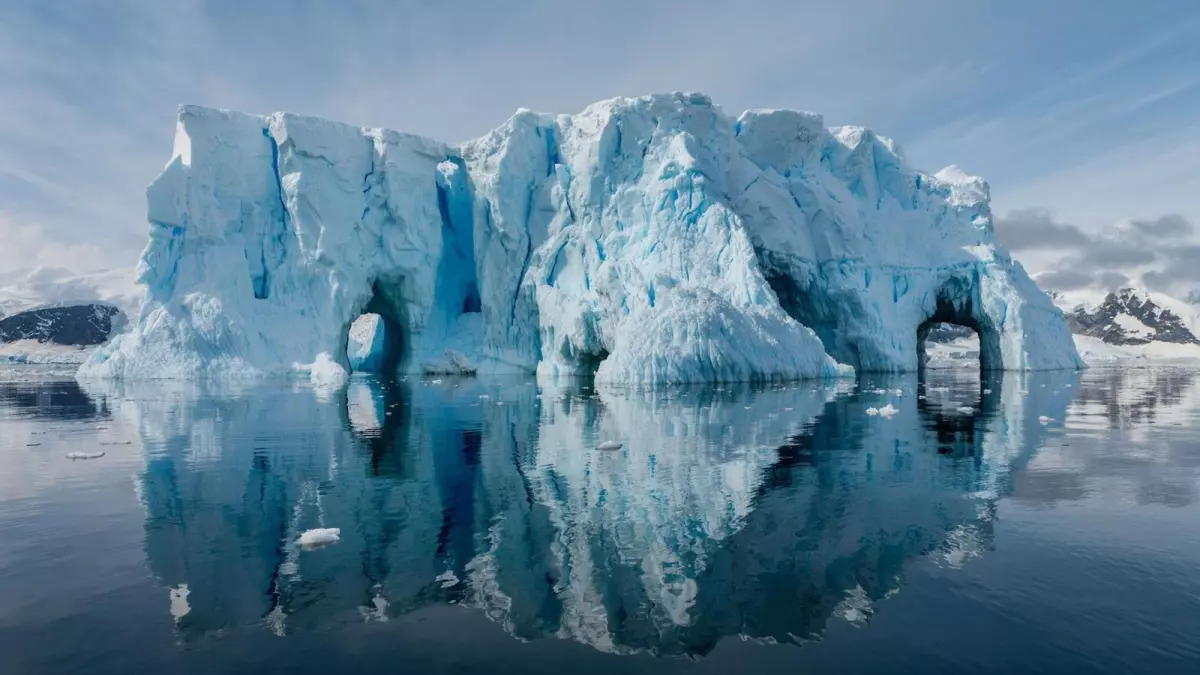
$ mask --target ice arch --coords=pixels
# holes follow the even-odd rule
[[[825,128],[821,116],[793,111],[750,111],[734,120],[699,93],[604,100],[575,115],[545,115],[523,110],[484,137],[456,146],[382,129],[365,129],[283,113],[265,117],[193,107],[181,108],[172,160],[147,191],[150,237],[140,268],[148,299],[133,330],[93,354],[81,377],[149,378],[255,375],[309,369],[347,373],[346,336],[349,324],[381,296],[404,337],[402,369],[427,373],[535,372],[550,377],[595,373],[597,380],[627,383],[765,381],[917,369],[921,326],[939,314],[974,323],[989,345],[989,367],[1025,370],[1083,367],[1061,313],[993,239],[988,185],[952,166],[931,176],[908,168],[895,142],[858,127]]]

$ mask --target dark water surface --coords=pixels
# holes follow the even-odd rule
[[[217,390],[191,384],[79,385],[72,381],[0,382],[0,673],[476,672],[569,673],[1200,673],[1200,376],[1178,368],[1003,376],[983,382],[954,373],[822,386],[679,388],[654,391],[543,389],[526,380],[355,381],[337,393],[281,382]],[[340,527],[341,541],[313,551],[295,544],[301,532],[315,527]],[[104,451],[102,459],[69,460],[66,453]],[[892,418],[865,413],[889,403],[899,410]],[[596,449],[606,439],[625,444],[617,451]]]

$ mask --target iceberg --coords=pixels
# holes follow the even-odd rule
[[[615,383],[770,381],[918,370],[930,328],[941,322],[963,325],[980,334],[982,367],[996,371],[1082,368],[1062,313],[993,238],[988,185],[953,166],[931,175],[909,169],[896,142],[859,127],[826,128],[820,115],[787,110],[749,111],[734,119],[701,94],[677,93],[601,101],[572,116],[521,111],[484,137],[456,146],[384,129],[367,129],[286,113],[261,116],[190,106],[180,107],[173,157],[147,191],[150,236],[137,272],[147,298],[131,330],[94,352],[78,373],[81,378],[228,378],[298,371],[335,382],[362,364],[392,363],[409,373],[584,375]],[[352,324],[363,314],[377,314],[384,338],[349,336]]]

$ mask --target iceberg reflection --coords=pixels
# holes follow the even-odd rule
[[[903,568],[924,555],[954,567],[988,550],[996,500],[1010,490],[1010,476],[1051,431],[1039,418],[1064,419],[1077,373],[1007,373],[964,390],[921,383],[912,375],[829,389],[813,383],[770,387],[678,388],[644,391],[588,388],[540,389],[529,381],[463,380],[392,382],[358,378],[331,399],[307,389],[263,386],[232,394],[192,386],[169,394],[93,388],[90,396],[137,419],[146,455],[138,481],[145,510],[145,554],[164,591],[164,610],[183,640],[257,625],[283,635],[309,631],[331,623],[385,620],[436,602],[475,606],[516,638],[561,637],[618,653],[703,654],[728,635],[791,643],[819,638],[830,619],[866,622],[883,600],[901,589]],[[312,552],[295,545],[300,532],[317,527],[340,527],[340,542]],[[888,402],[900,411],[892,418],[867,416],[865,409]],[[596,448],[607,439],[623,444],[617,451]]]

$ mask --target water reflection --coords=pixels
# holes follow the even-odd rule
[[[86,394],[75,380],[43,382],[0,380],[0,409],[4,414],[26,419],[43,420],[83,420],[93,418],[107,418],[110,412],[101,397],[99,404]]]
[[[901,585],[904,566],[927,554],[946,566],[960,566],[990,548],[996,501],[1012,489],[1013,469],[1028,464],[1056,427],[1040,419],[1065,420],[1079,377],[1074,374],[1012,374],[979,382],[920,383],[913,377],[864,382],[856,389],[803,385],[638,391],[538,388],[525,381],[382,382],[362,378],[331,399],[301,388],[212,393],[197,387],[92,391],[97,401],[119,400],[122,413],[137,424],[147,454],[137,482],[145,510],[145,553],[182,640],[255,625],[285,635],[341,622],[381,621],[435,602],[476,606],[518,639],[558,636],[617,653],[702,654],[727,635],[790,643],[816,639],[832,618],[865,623]],[[305,528],[341,527],[341,542],[316,551],[303,551],[293,543]],[[893,417],[867,416],[865,409],[889,403],[900,411]],[[624,443],[619,451],[596,449],[606,439]]]
[[[1071,408],[1071,436],[1045,444],[1017,479],[1013,496],[1018,500],[1048,506],[1085,499],[1102,490],[1106,496],[1141,505],[1156,504],[1171,507],[1194,505],[1200,495],[1200,453],[1195,430],[1200,412],[1200,389],[1196,385],[1197,371],[1180,368],[1151,369],[1123,369],[1090,373],[1079,385]]]

